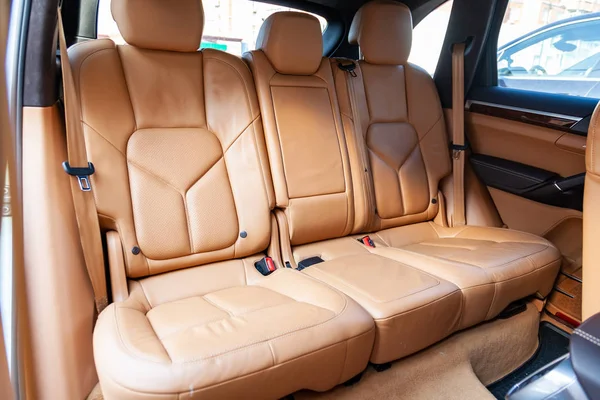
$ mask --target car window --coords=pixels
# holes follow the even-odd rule
[[[562,0],[549,2],[540,0],[511,0],[508,5],[500,31],[497,54],[498,68],[498,85],[502,87],[587,97],[600,97],[600,1],[585,1],[577,2]]]
[[[239,56],[247,51],[254,50],[259,30],[264,20],[273,13],[281,11],[304,11],[287,7],[254,1],[242,0],[202,0],[205,14],[205,22],[202,42],[200,48],[215,48]],[[118,44],[125,43],[111,14],[110,7],[111,0],[99,0],[97,31],[97,38],[110,38]],[[309,12],[317,18],[321,25],[322,32],[327,28],[327,21],[321,16]]]
[[[416,25],[413,32],[413,39],[411,51],[408,61],[423,68],[432,76],[435,72],[440,55],[448,25],[452,7],[453,1],[449,0],[431,12]]]

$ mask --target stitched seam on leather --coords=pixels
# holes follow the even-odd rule
[[[310,325],[306,325],[290,330],[269,338],[260,339],[256,342],[248,344],[243,344],[230,350],[225,351],[221,353],[213,354],[203,357],[176,363],[179,364],[189,364],[196,363],[246,350],[246,349],[258,346],[270,341],[280,339],[304,330],[320,326],[332,321],[342,315],[347,308],[347,302],[342,310],[334,316],[319,323]],[[118,323],[116,325],[119,336],[123,345],[130,353],[131,357],[142,360],[142,361],[157,364],[163,364],[165,363],[148,360],[134,355],[133,352],[124,342],[121,335]],[[154,328],[152,328],[157,339],[161,344],[171,361],[173,363],[170,355],[154,330]],[[323,308],[318,306],[314,307]]]
[[[342,280],[337,276],[326,271],[318,267],[313,267],[315,271],[318,271],[327,276],[338,282],[342,285],[357,291],[372,301],[378,304],[384,304],[389,303],[403,299],[414,295],[428,290],[440,285],[441,283],[438,277],[431,275],[411,266],[400,262],[397,263],[402,264],[404,266],[410,268],[425,275],[428,275],[437,282],[433,285],[422,289],[391,300],[386,301],[382,301],[375,299],[363,290],[358,288],[351,284],[347,282]]]
[[[374,321],[379,322],[387,321],[396,318],[400,317],[408,313],[419,310],[424,308],[435,304],[447,299],[447,298],[452,296],[459,292],[462,292],[460,288],[457,287],[454,291],[440,298],[426,304],[421,305],[416,307],[409,310],[402,311],[402,312],[389,317],[383,318],[378,318],[380,319],[375,318]]]
[[[139,284],[143,294],[147,301],[149,306],[150,306],[150,310],[156,307],[151,303],[151,302],[147,295],[144,287],[141,280],[138,280],[137,283]]]
[[[258,309],[238,314],[235,314],[228,310],[222,307],[207,299],[203,296],[195,296],[200,297],[219,310],[224,312],[228,314],[228,317],[219,317],[212,319],[196,324],[188,326],[184,328],[168,334],[162,337],[159,337],[160,341],[166,339],[190,329],[197,327],[202,326],[218,321],[226,320],[230,319],[234,317],[240,317],[251,314],[257,312],[267,310],[274,308],[279,307],[285,304],[289,304],[293,302],[291,302],[278,304],[276,305]]]
[[[293,330],[287,331],[270,338],[259,339],[259,341],[249,344],[243,344],[236,348],[219,353],[196,359],[185,361],[179,364],[184,364],[195,363],[200,361],[204,361],[209,359],[216,358],[226,355],[233,354],[241,351],[245,351],[246,349],[258,346],[270,341],[277,340],[291,335],[301,331],[323,325],[339,317],[345,311],[346,307],[338,314],[317,324],[308,325],[304,325],[298,328],[294,328]]]
[[[117,335],[122,346],[129,352],[132,357],[139,360],[156,364],[164,364],[163,362],[159,362],[153,361],[137,356],[132,350],[125,342],[121,333],[120,325],[118,320],[117,315],[118,308],[116,306],[113,315],[114,315],[115,327]],[[149,321],[145,315],[144,316],[148,321],[148,322],[155,336],[163,349],[169,360],[172,364],[172,359],[169,353],[162,342],[158,338],[156,332],[152,326],[151,322]]]
[[[228,314],[230,318],[235,316],[231,311],[226,309],[223,307],[218,305],[211,300],[206,297],[206,295],[200,297],[202,298],[202,299],[219,310],[224,312]],[[245,314],[243,312],[242,314],[236,316],[238,316],[240,316]],[[222,319],[228,319],[226,318],[219,318]],[[200,324],[198,325],[202,325],[204,324]]]
[[[279,368],[285,365],[293,362],[304,357],[308,357],[318,352],[326,350],[338,345],[343,342],[347,342],[366,335],[370,335],[376,328],[373,326],[369,330],[346,339],[344,339],[326,346],[291,359],[275,366],[264,369],[233,378],[223,382],[219,382],[209,386],[193,389],[195,391],[206,390],[246,378],[246,377],[261,373],[266,372],[274,368]],[[113,384],[124,390],[126,390],[136,394],[154,394],[149,392],[140,391],[128,388],[117,382],[111,377]],[[166,395],[173,394],[177,395],[182,394],[190,395],[190,390],[186,390],[185,392],[175,392],[167,393],[161,392],[161,395]]]
[[[122,70],[126,91],[127,89],[128,98],[131,108],[131,113],[133,117],[134,123],[134,131],[130,134],[130,138],[134,132],[138,130],[137,120],[134,107],[130,89],[127,78],[127,75],[125,70],[125,66],[122,59],[120,49],[119,51],[120,46],[115,46],[116,51],[120,62],[121,72]]]
[[[347,298],[339,291],[335,290],[339,297],[344,301],[344,306],[336,315],[335,312],[327,309],[326,310],[330,311],[335,314],[334,316],[317,324],[304,326],[293,330],[294,331],[285,332],[272,338],[268,338],[252,344],[246,345],[221,353],[201,358],[182,362],[177,364],[186,364],[199,362],[229,354],[235,353],[253,347],[260,345],[267,341],[280,339],[300,331],[323,325],[334,320],[343,314],[347,308],[348,304]],[[160,362],[150,361],[142,358],[143,361],[161,364]],[[319,282],[319,281],[311,277],[310,277],[312,281]],[[131,356],[139,359],[140,358],[131,354]],[[313,306],[325,309],[316,305]],[[123,343],[128,350],[130,349]],[[303,276],[308,277],[304,273]]]
[[[379,232],[376,232],[375,234],[383,243],[389,247],[391,247],[391,245],[381,236],[380,236]]]
[[[266,160],[262,158],[261,153],[259,150],[259,134],[254,126],[253,126],[256,120],[261,119],[261,126],[262,124],[262,118],[260,112],[259,115],[251,124],[252,126],[252,132],[254,139],[255,144],[254,149],[259,165],[264,186],[263,188],[264,190],[265,198],[269,204],[269,209],[271,209],[270,205],[271,201],[269,199],[268,189],[271,183],[267,178],[267,172],[270,172],[269,168],[268,149],[266,155]],[[264,131],[263,134],[263,144],[266,150],[266,140],[264,137]],[[273,189],[273,205],[275,202],[275,194]],[[261,128],[264,130],[264,127]]]
[[[152,177],[166,185],[176,191],[177,193],[182,194],[182,192],[177,188],[167,181],[152,172],[141,166],[136,162],[132,160],[128,159],[127,158],[127,162],[130,163],[137,168],[146,173]]]
[[[275,366],[275,357],[271,342],[269,340],[268,343],[267,341],[268,345],[270,351],[272,363],[273,366]]]
[[[600,347],[600,339],[578,328],[572,332],[579,336],[588,341],[599,347]]]
[[[184,207],[184,211],[186,219],[187,227],[188,238],[190,250],[190,254],[194,254],[195,252],[195,245],[193,240],[192,227],[189,215],[188,207],[186,199],[187,192],[187,190],[185,194],[180,192],[180,193]],[[192,185],[192,187],[199,181],[199,180]]]

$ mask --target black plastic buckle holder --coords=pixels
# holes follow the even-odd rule
[[[349,73],[352,77],[357,77],[357,75],[355,71],[356,67],[355,63],[345,64],[340,63],[342,62],[338,62],[338,68],[344,71]]]
[[[93,164],[89,161],[87,167],[71,167],[68,161],[64,161],[62,165],[65,172],[71,176],[77,177],[80,188],[83,192],[87,192],[92,190],[90,181],[89,177],[95,173],[95,169]]]

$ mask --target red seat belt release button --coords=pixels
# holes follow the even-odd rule
[[[359,238],[359,242],[363,243],[364,245],[368,247],[374,248],[376,247],[375,244],[371,238],[367,235],[360,239]]]
[[[262,274],[262,275],[267,276],[273,272],[277,269],[272,258],[267,256],[254,264],[256,269]]]
[[[271,257],[265,257],[265,260],[267,268],[270,272],[274,272],[276,269],[275,265]]]

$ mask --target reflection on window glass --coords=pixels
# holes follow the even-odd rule
[[[264,20],[273,13],[280,11],[304,11],[271,4],[244,0],[202,0],[205,14],[205,22],[201,48],[213,48],[225,51],[239,56],[247,51],[254,50],[259,30]],[[110,0],[99,0],[97,38],[110,38],[118,44],[125,44],[116,24],[113,19],[110,10]],[[327,23],[323,17],[311,13],[320,21],[322,31],[326,29]]]
[[[555,0],[551,2],[539,0],[511,0],[508,5],[499,36],[497,57],[498,65],[498,85],[502,87],[588,97],[600,98],[600,0],[592,0],[576,2],[565,0]]]
[[[430,13],[414,27],[411,52],[408,61],[423,68],[432,76],[435,72],[440,55],[448,25],[452,7],[453,1],[449,0]]]

